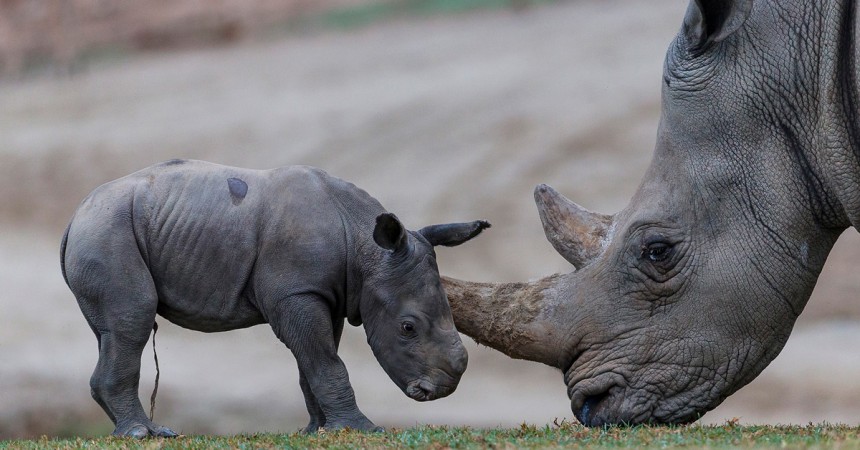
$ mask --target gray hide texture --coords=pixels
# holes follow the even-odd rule
[[[386,373],[410,397],[421,402],[443,397],[454,391],[467,364],[467,355],[455,328],[436,265],[433,245],[458,245],[476,236],[490,224],[483,221],[429,226],[417,232],[406,230],[397,218],[361,189],[312,167],[298,166],[261,171],[222,166],[198,161],[175,160],[156,165],[98,187],[79,206],[62,240],[61,259],[64,276],[99,343],[99,361],[91,379],[92,395],[116,425],[114,434],[126,436],[176,436],[172,430],[152,423],[145,414],[138,397],[141,353],[158,314],[181,327],[207,332],[223,331],[268,323],[297,359],[302,390],[310,416],[309,433],[321,427],[378,430],[359,410],[337,349],[345,319],[354,325],[364,324],[369,344]]]
[[[652,163],[627,208],[612,216],[589,212],[544,184],[536,188],[535,197],[546,234],[555,249],[577,269],[574,273],[548,277],[535,282],[493,284],[444,279],[457,327],[466,334],[513,357],[539,361],[563,370],[573,413],[585,425],[693,422],[757,376],[779,353],[810,296],[829,251],[843,230],[860,225],[860,118],[858,114],[858,24],[855,0],[692,0],[680,31],[668,49],[662,81],[662,116]],[[490,324],[489,317],[505,318]]]

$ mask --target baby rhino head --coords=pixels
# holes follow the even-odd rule
[[[484,221],[429,226],[417,231],[406,230],[394,214],[386,213],[377,217],[373,236],[376,243],[381,249],[379,258],[371,258],[373,267],[367,267],[360,302],[361,315],[366,329],[368,341],[377,359],[390,378],[410,397],[418,401],[432,400],[446,396],[454,391],[467,365],[468,356],[455,327],[446,295],[442,287],[433,247],[437,245],[455,246],[472,239],[491,224]]]

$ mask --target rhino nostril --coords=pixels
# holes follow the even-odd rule
[[[410,382],[406,390],[407,395],[413,399],[419,401],[425,401],[434,399],[436,396],[432,385],[424,380]]]
[[[604,425],[602,418],[597,418],[595,415],[602,401],[609,396],[608,389],[607,391],[596,395],[591,395],[587,396],[578,414],[575,414],[577,418],[584,426],[591,427],[598,427]]]

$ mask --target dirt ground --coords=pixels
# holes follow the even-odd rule
[[[34,71],[74,71],[81,60],[98,54],[134,49],[163,49],[232,42],[301,17],[338,8],[367,4],[370,0],[216,0],[204,2],[196,0],[137,0],[133,2],[123,2],[92,0],[5,0],[0,3],[0,76],[15,76]]]
[[[571,269],[544,239],[532,198],[533,186],[545,181],[590,209],[613,213],[625,206],[650,160],[659,114],[659,91],[664,50],[678,29],[686,0],[579,0],[513,11],[499,10],[423,19],[404,19],[353,30],[301,34],[213,49],[147,54],[97,64],[71,77],[0,81],[0,437],[109,433],[110,422],[89,396],[88,379],[96,360],[96,343],[59,273],[58,246],[65,222],[83,196],[98,184],[166,158],[185,157],[258,168],[290,164],[315,164],[366,189],[413,229],[430,223],[485,218],[495,226],[469,245],[439,251],[441,272],[465,279],[493,281],[527,279]],[[158,340],[161,380],[156,420],[187,434],[298,430],[307,420],[293,358],[266,327],[210,335],[186,331],[161,320]],[[823,421],[860,422],[860,301],[860,236],[852,230],[837,243],[811,302],[781,356],[758,378],[702,420],[708,423],[739,417],[742,422],[799,423]],[[362,411],[382,426],[407,426],[419,423],[488,426],[573,420],[560,373],[537,364],[517,361],[470,343],[470,367],[454,395],[428,404],[410,401],[389,381],[368,350],[362,329],[348,329],[342,351]],[[144,354],[141,396],[147,405],[154,374],[150,347]]]

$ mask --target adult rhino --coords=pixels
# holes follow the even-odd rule
[[[857,2],[849,0],[693,0],[689,5],[681,30],[667,52],[662,87],[662,115],[653,160],[630,204],[615,216],[589,212],[543,184],[535,189],[535,198],[548,241],[577,269],[574,273],[550,276],[533,282],[497,284],[443,280],[459,331],[512,357],[541,362],[562,369],[575,416],[586,425],[692,422],[756,377],[780,351],[810,296],[828,253],[843,230],[860,225],[860,145]]]

